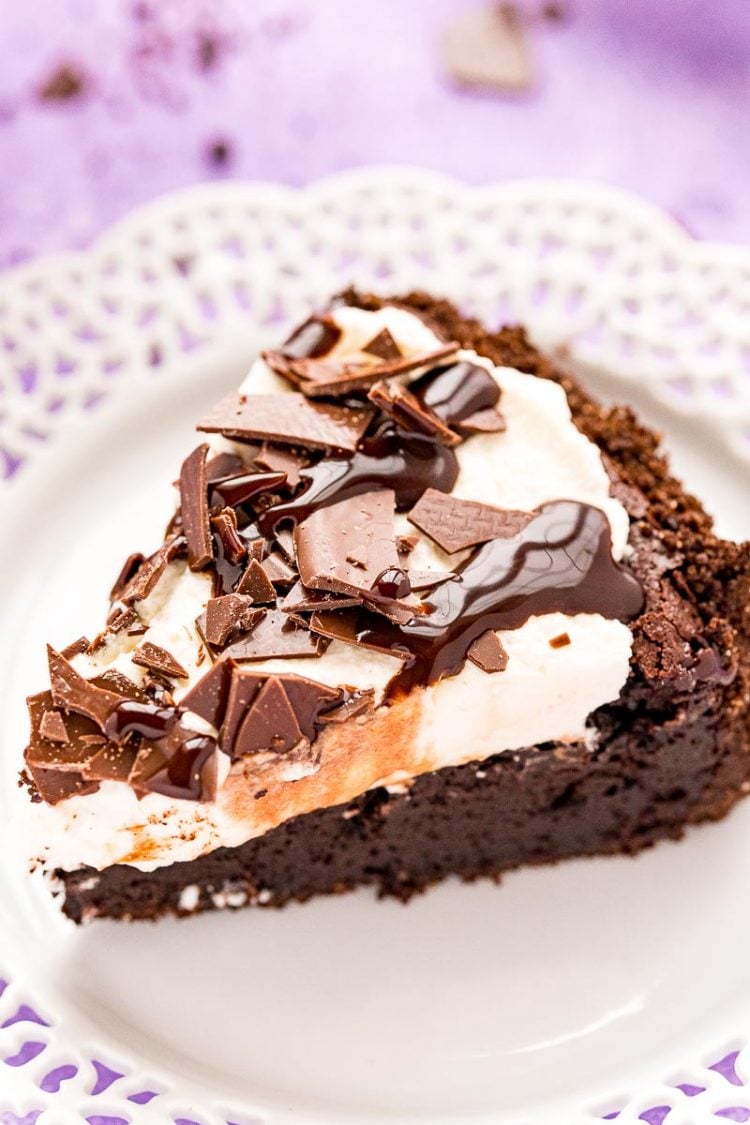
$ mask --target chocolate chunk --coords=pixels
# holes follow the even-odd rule
[[[508,663],[508,655],[497,633],[492,630],[488,630],[473,642],[467,651],[467,657],[476,665],[487,673],[494,673],[504,671]]]
[[[107,619],[107,630],[98,636],[92,644],[88,646],[87,651],[91,652],[103,642],[108,633],[112,635],[125,630],[129,633],[134,626],[142,625],[142,631],[147,631],[145,626],[132,606],[124,606],[120,603],[115,603]]]
[[[243,638],[231,645],[226,651],[226,655],[238,661],[251,660],[262,660],[274,657],[316,657],[320,650],[320,641],[305,628],[293,621],[280,610],[274,609],[265,614],[255,627],[248,638]]]
[[[262,493],[273,494],[285,485],[287,479],[285,472],[275,472],[261,473],[247,473],[219,479],[212,483],[211,488],[212,502],[229,507],[236,507],[246,502],[252,497]]]
[[[287,588],[294,584],[297,580],[297,572],[290,567],[286,562],[280,552],[273,550],[261,564],[264,571],[268,578],[273,584],[283,588]]]
[[[464,12],[449,29],[444,41],[444,58],[449,73],[460,84],[484,89],[514,92],[527,90],[534,83],[535,71],[523,22],[516,4],[491,2],[480,8]]]
[[[208,445],[204,443],[195,449],[184,461],[181,468],[179,484],[183,530],[187,541],[188,563],[192,570],[199,570],[205,568],[213,557],[213,545],[210,532],[207,487],[206,460]]]
[[[341,691],[305,677],[291,674],[280,677],[287,696],[294,711],[297,722],[304,736],[311,742],[316,738],[318,731],[317,724],[322,721],[326,712],[341,700]]]
[[[436,439],[448,446],[459,445],[462,439],[434,414],[422,406],[417,398],[406,388],[398,384],[390,384],[383,381],[374,384],[368,394],[368,398],[403,430],[423,434]]]
[[[220,734],[220,746],[223,752],[234,758],[234,745],[237,734],[244,721],[251,704],[259,692],[267,677],[264,673],[257,672],[233,666],[228,690],[227,701]]]
[[[86,777],[94,780],[101,781],[109,780],[123,782],[128,782],[136,760],[137,752],[136,747],[126,746],[119,746],[112,743],[107,743],[87,762],[84,772]]]
[[[139,552],[129,554],[125,561],[110,591],[110,602],[117,601],[123,591],[128,585],[146,560],[144,555]]]
[[[73,771],[64,771],[39,767],[30,762],[27,769],[40,796],[45,803],[54,805],[71,797],[87,795],[96,792],[100,786],[98,782],[85,779],[81,773]]]
[[[55,704],[67,712],[72,712],[83,715],[91,719],[103,730],[107,718],[122,701],[122,695],[96,686],[82,677],[62,655],[49,646],[47,650],[52,694]]]
[[[362,351],[383,360],[388,361],[401,358],[403,354],[397,344],[390,332],[387,328],[383,328],[369,343],[362,347]]]
[[[287,561],[292,564],[296,564],[296,553],[293,532],[286,528],[281,528],[274,533],[277,544]]]
[[[87,637],[83,636],[74,641],[61,650],[61,654],[65,659],[70,660],[75,656],[86,651],[89,647],[90,642]]]
[[[255,604],[276,603],[276,592],[262,564],[252,558],[237,587],[238,593],[248,595]]]
[[[468,436],[475,434],[504,432],[507,428],[505,419],[501,413],[492,406],[470,415],[457,424],[457,428],[461,434]]]
[[[501,393],[499,385],[491,373],[482,365],[463,360],[450,365],[429,371],[412,383],[409,389],[418,400],[424,409],[435,415],[447,425],[463,434],[475,432],[482,427],[489,431],[505,425],[496,409]]]
[[[244,461],[239,455],[225,451],[217,454],[206,462],[206,478],[208,484],[245,474],[248,470]]]
[[[201,431],[218,432],[235,439],[259,438],[285,444],[301,445],[311,449],[355,450],[372,417],[372,410],[308,402],[303,396],[296,394],[243,395],[232,393],[224,398],[197,427]]]
[[[320,722],[327,724],[341,724],[361,716],[374,708],[374,689],[363,689],[355,691],[347,691],[341,705],[325,712],[320,715]]]
[[[179,555],[185,545],[185,540],[182,536],[176,535],[167,540],[154,554],[145,560],[128,583],[119,593],[118,602],[124,605],[129,605],[136,601],[145,599],[153,590],[170,562]]]
[[[410,654],[403,645],[399,648],[399,633],[395,631],[381,641],[378,633],[374,630],[365,631],[364,639],[360,639],[363,617],[362,611],[358,609],[345,609],[334,612],[326,611],[313,613],[310,623],[310,629],[324,637],[360,647],[367,648],[406,661],[410,658]],[[372,620],[377,620],[377,614],[370,614]]]
[[[234,663],[230,660],[220,659],[209,670],[181,699],[180,706],[202,717],[218,730],[222,724],[227,705]]]
[[[85,764],[96,751],[85,739],[94,733],[101,741],[101,736],[96,725],[89,719],[80,715],[71,714],[64,720],[53,708],[53,699],[50,692],[45,692],[27,699],[31,731],[29,744],[26,749],[25,758],[27,764],[47,769],[57,769],[65,771],[81,771]],[[64,723],[66,739],[53,739],[48,733],[48,715],[55,716]],[[55,729],[58,724],[52,719]]]
[[[342,331],[330,315],[324,314],[315,314],[294,330],[281,349],[285,356],[292,358],[320,358],[328,354],[339,341],[342,335]]]
[[[202,629],[203,636],[209,645],[222,646],[233,633],[248,628],[257,621],[257,615],[252,612],[252,598],[240,593],[232,593],[211,599],[207,604]]]
[[[45,710],[41,718],[39,730],[40,735],[44,738],[51,741],[61,743],[69,743],[70,741],[66,727],[62,716],[60,712],[52,710]]]
[[[300,578],[307,588],[347,594],[369,592],[383,572],[399,566],[393,527],[395,496],[393,490],[383,489],[377,492],[363,493],[315,511],[295,528],[294,534]],[[353,551],[358,559],[364,559],[364,566],[352,564],[348,559]]]
[[[303,735],[281,680],[275,676],[269,676],[259,690],[238,730],[233,742],[232,756],[236,758],[266,750],[271,750],[281,753],[293,749],[302,739]]]
[[[495,539],[507,539],[519,534],[534,517],[533,513],[509,509],[500,509],[477,502],[463,500],[432,489],[428,489],[408,515],[409,520],[424,532],[446,552],[451,553]]]
[[[459,344],[450,342],[443,345],[433,351],[396,359],[370,362],[329,359],[290,359],[282,353],[269,351],[263,353],[263,358],[274,371],[286,378],[306,395],[312,397],[347,394],[351,391],[365,389],[378,380],[389,378],[425,367],[433,366],[458,352]]]
[[[445,582],[456,578],[456,575],[452,572],[420,571],[409,570],[408,574],[410,583],[412,590],[419,591],[431,589]]]
[[[228,507],[210,518],[210,524],[220,541],[222,559],[226,560],[230,565],[235,566],[243,562],[247,554],[247,545],[237,532],[237,518],[232,508]]]
[[[553,649],[558,649],[569,646],[572,642],[570,636],[566,631],[549,640],[549,646]]]
[[[289,614],[311,612],[326,609],[339,609],[357,606],[362,602],[359,594],[352,595],[344,595],[332,594],[316,590],[308,590],[298,581],[279,605],[282,611]]]
[[[171,677],[183,679],[188,677],[188,673],[178,661],[165,649],[147,641],[141,644],[135,651],[132,657],[133,663],[146,668],[153,672]]]
[[[144,745],[139,749],[128,783],[138,791],[151,791],[173,798],[209,801],[214,799],[216,790],[218,748],[215,740],[209,736],[199,734],[186,728],[175,727],[168,735],[150,745]]]
[[[286,474],[287,484],[290,489],[294,489],[300,484],[300,470],[310,464],[309,459],[300,452],[292,448],[285,448],[264,444],[259,455],[255,459],[255,464],[272,472],[282,472]]]

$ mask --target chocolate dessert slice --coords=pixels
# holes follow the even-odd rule
[[[23,776],[31,798],[25,823],[32,862],[53,880],[69,918],[148,918],[250,904],[273,905],[368,884],[403,899],[447,875],[494,876],[519,865],[599,853],[633,853],[698,821],[722,817],[749,786],[750,759],[750,550],[718,539],[703,508],[670,476],[656,437],[625,408],[604,409],[530,344],[520,327],[491,333],[444,302],[419,294],[387,302],[350,291],[301,325],[282,346],[257,359],[240,391],[224,399],[198,423],[199,442],[180,467],[178,504],[161,546],[150,556],[130,555],[114,585],[106,627],[98,637],[49,653],[50,685],[29,701],[32,731]]]

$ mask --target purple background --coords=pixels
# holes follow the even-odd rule
[[[530,39],[539,67],[535,90],[516,96],[458,90],[441,70],[440,42],[447,25],[483,0],[0,0],[0,267],[38,253],[84,244],[108,223],[157,194],[211,177],[268,178],[299,185],[335,170],[373,162],[418,163],[476,182],[523,176],[577,176],[605,180],[637,191],[667,208],[699,236],[750,242],[750,4],[745,0],[561,0],[563,21],[541,18],[542,0],[522,0],[531,18]],[[66,101],[43,101],[37,92],[64,61],[85,75],[82,93]]]

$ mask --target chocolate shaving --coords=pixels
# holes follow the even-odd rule
[[[181,699],[180,706],[202,717],[218,730],[221,726],[226,709],[234,664],[231,660],[220,659],[209,670]]]
[[[450,447],[460,444],[462,439],[455,433],[435,414],[422,406],[418,399],[405,387],[398,384],[390,384],[382,381],[375,384],[368,392],[368,399],[395,422],[399,427],[407,432],[414,432],[431,437]]]
[[[176,535],[163,544],[155,553],[144,561],[127,585],[120,591],[118,602],[124,605],[129,605],[136,601],[143,600],[152,592],[168,565],[180,552],[184,548],[185,540],[181,535]]]
[[[289,592],[280,604],[282,611],[290,614],[310,612],[326,609],[339,609],[357,606],[361,604],[361,597],[357,594],[353,596],[326,593],[322,591],[306,589],[299,580]]]
[[[241,593],[230,593],[230,594],[210,599],[207,604],[202,627],[202,633],[207,643],[214,646],[222,646],[233,633],[251,628],[257,621],[257,615],[252,610],[252,599]]]
[[[252,558],[237,587],[237,592],[249,596],[254,603],[276,603],[276,592],[262,564],[255,559]]]
[[[275,585],[282,587],[288,587],[294,584],[297,579],[297,572],[288,565],[279,551],[272,551],[262,563],[262,567],[269,580]]]
[[[380,359],[388,361],[401,358],[403,354],[395,341],[388,328],[383,328],[369,343],[362,347],[362,352],[372,355]]]
[[[82,636],[62,649],[60,653],[67,661],[77,655],[87,651],[90,643],[87,637]]]
[[[495,539],[507,539],[519,534],[534,517],[533,513],[509,509],[500,509],[477,502],[464,500],[429,488],[408,515],[408,519],[449,554]]]
[[[549,640],[549,647],[556,650],[569,646],[572,642],[568,632],[564,632]]]
[[[474,664],[487,673],[503,672],[508,664],[508,655],[497,633],[492,630],[488,630],[473,642],[467,651],[467,656]]]
[[[232,756],[236,758],[266,750],[282,753],[292,749],[302,740],[303,735],[283,685],[279,677],[272,676],[267,678],[255,697],[235,736],[232,747]]]
[[[213,545],[210,532],[207,487],[206,459],[209,446],[205,443],[196,448],[184,461],[181,468],[179,484],[182,521],[184,533],[187,541],[188,563],[192,570],[200,570],[206,567],[213,557]]]
[[[400,567],[394,539],[393,521],[396,493],[388,488],[376,492],[364,493],[317,510],[295,527],[294,536],[300,577],[305,587],[336,593],[353,594],[370,593],[377,579],[387,570]],[[348,560],[353,551],[358,560],[365,560],[354,565]]]
[[[220,748],[231,757],[234,757],[234,745],[236,737],[250,707],[266,678],[263,673],[232,667],[231,679],[229,685],[226,706],[220,733]]]
[[[91,718],[103,731],[106,720],[111,713],[122,701],[123,697],[119,694],[100,688],[83,678],[61,654],[48,645],[47,649],[52,695],[55,704],[67,712],[72,712]]]
[[[291,359],[280,352],[268,351],[263,353],[263,358],[276,373],[286,378],[306,395],[312,397],[347,394],[351,391],[366,388],[376,381],[404,374],[420,368],[433,366],[454,355],[460,349],[456,342],[449,342],[432,351],[402,358],[374,362],[328,359]]]
[[[244,461],[239,455],[228,452],[221,452],[207,461],[206,468],[207,483],[211,485],[216,482],[245,474],[248,470]]]
[[[343,724],[366,713],[374,708],[374,689],[362,689],[348,693],[341,705],[320,715],[320,722],[327,724]]]
[[[272,472],[286,473],[287,485],[290,489],[296,489],[300,482],[300,470],[309,465],[310,461],[304,454],[292,448],[285,448],[264,444],[259,454],[255,459],[255,464],[259,467]]]
[[[39,729],[41,737],[54,742],[68,744],[70,740],[63,718],[60,712],[52,710],[45,710],[41,718]]]
[[[490,407],[471,414],[456,424],[456,428],[465,436],[482,433],[493,433],[504,432],[507,427],[505,419],[501,413],[494,407]]]
[[[111,589],[109,597],[111,602],[117,601],[123,591],[128,585],[145,561],[145,556],[139,552],[129,554],[125,561]]]
[[[290,529],[282,528],[274,532],[274,536],[277,544],[287,561],[292,564],[296,564],[296,552],[293,532]]]
[[[354,452],[372,417],[372,410],[326,404],[311,403],[300,395],[244,395],[233,393],[224,398],[197,427],[201,431],[218,432],[235,439],[259,438],[285,444],[301,445],[311,449],[333,449]]]
[[[188,678],[188,673],[180,663],[165,649],[146,640],[135,651],[132,657],[133,663],[146,668],[158,674],[181,679]]]
[[[310,623],[310,629],[324,637],[385,654],[407,662],[410,658],[410,653],[403,647],[398,647],[399,637],[398,632],[382,643],[378,639],[377,633],[367,634],[364,639],[359,638],[362,625],[362,612],[358,609],[345,609],[335,612],[325,611],[313,613]],[[373,620],[378,619],[373,615]]]
[[[313,657],[318,655],[320,650],[320,639],[312,635],[309,630],[290,620],[288,615],[277,609],[268,611],[254,628],[250,636],[239,640],[226,649],[226,655],[238,661],[251,660],[262,660],[274,657]]]
[[[210,523],[221,542],[222,554],[224,559],[232,565],[237,565],[245,559],[247,552],[247,545],[237,532],[237,518],[232,508],[224,508],[221,512],[211,517]]]

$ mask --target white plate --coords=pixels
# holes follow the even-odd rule
[[[634,859],[591,860],[513,874],[502,885],[446,883],[405,907],[360,893],[272,912],[246,911],[133,927],[101,922],[79,931],[63,920],[43,890],[24,876],[9,840],[0,867],[0,978],[0,1061],[0,1094],[0,1112],[42,1110],[41,1123],[79,1122],[96,1115],[120,1121],[271,1122],[573,1122],[621,1110],[619,1121],[636,1121],[649,1107],[672,1107],[666,1125],[711,1119],[722,1109],[750,1106],[740,1053],[729,1079],[707,1066],[744,1045],[750,1024],[749,881],[743,876],[750,832],[750,803],[724,821]],[[576,339],[574,314],[555,317],[530,295],[551,265],[530,225],[528,199],[558,214],[556,238],[567,254],[566,287],[602,288],[581,250],[608,204],[614,257],[629,258],[622,232],[648,227],[640,257],[653,263],[669,251],[692,302],[706,267],[665,218],[617,193],[583,189],[556,185],[471,192],[425,174],[381,173],[342,178],[302,195],[238,185],[184,194],[139,215],[87,257],[33,267],[0,284],[0,331],[13,332],[12,363],[40,371],[34,394],[17,396],[1,435],[31,463],[2,495],[2,636],[15,642],[2,654],[3,821],[17,799],[14,777],[25,732],[23,695],[44,680],[43,642],[63,643],[99,623],[109,582],[127,551],[157,542],[170,501],[168,482],[189,443],[192,419],[240,375],[260,339],[279,334],[272,298],[309,237],[309,208],[349,218],[366,189],[371,215],[395,221],[416,207],[423,220],[417,235],[427,253],[493,202],[512,230],[525,229],[527,304],[517,304],[547,340]],[[704,366],[686,382],[677,330],[662,343],[673,350],[681,366],[637,386],[625,360],[592,379],[604,394],[639,399],[668,431],[679,469],[715,512],[725,535],[750,535],[741,378],[710,412],[701,389],[720,378]],[[258,288],[266,276],[265,314],[241,321],[220,308],[228,284],[222,252],[243,263],[236,250],[217,250],[265,207],[262,228],[287,231],[249,272]],[[141,332],[118,329],[76,346],[74,327],[103,314],[100,298],[116,275],[123,317],[136,321],[145,286],[157,311]],[[654,318],[647,311],[662,275],[655,268],[628,290],[642,312],[629,329],[642,356],[653,346]],[[410,243],[383,237],[392,273],[379,287],[399,289],[413,280]],[[202,323],[203,346],[183,354],[175,325],[197,335],[188,314],[197,293],[220,310]],[[112,378],[104,370],[116,351],[122,358],[116,394],[91,417],[75,405]],[[187,279],[170,264],[175,248],[159,241],[179,218],[184,246],[198,256]],[[297,304],[339,285],[346,265],[331,266],[328,279],[293,278]],[[159,379],[137,373],[145,340],[163,348]],[[487,274],[472,287],[469,267],[462,270],[464,305],[481,307]],[[719,352],[742,351],[742,329],[723,323]],[[715,250],[736,289],[750,264]],[[46,397],[64,387],[63,421],[45,411]],[[603,322],[598,347],[620,354],[615,329]],[[56,436],[42,450],[24,430],[30,423]],[[149,232],[152,281],[142,280],[143,231]],[[100,1060],[122,1075],[104,1086],[90,1060]],[[433,262],[435,291],[457,287]],[[76,368],[55,377],[49,369],[63,354]],[[39,334],[23,323],[35,299]],[[378,278],[372,263],[358,270],[364,285]],[[43,1045],[37,1056],[23,1063],[25,1042]],[[674,413],[673,396],[703,418]],[[590,363],[598,357],[578,341],[577,353]],[[691,1096],[676,1088],[681,1082],[705,1091]],[[702,331],[717,330],[706,306]],[[372,245],[374,232],[347,235]],[[67,302],[69,312],[56,316],[53,302]],[[604,275],[611,293],[622,279]]]

